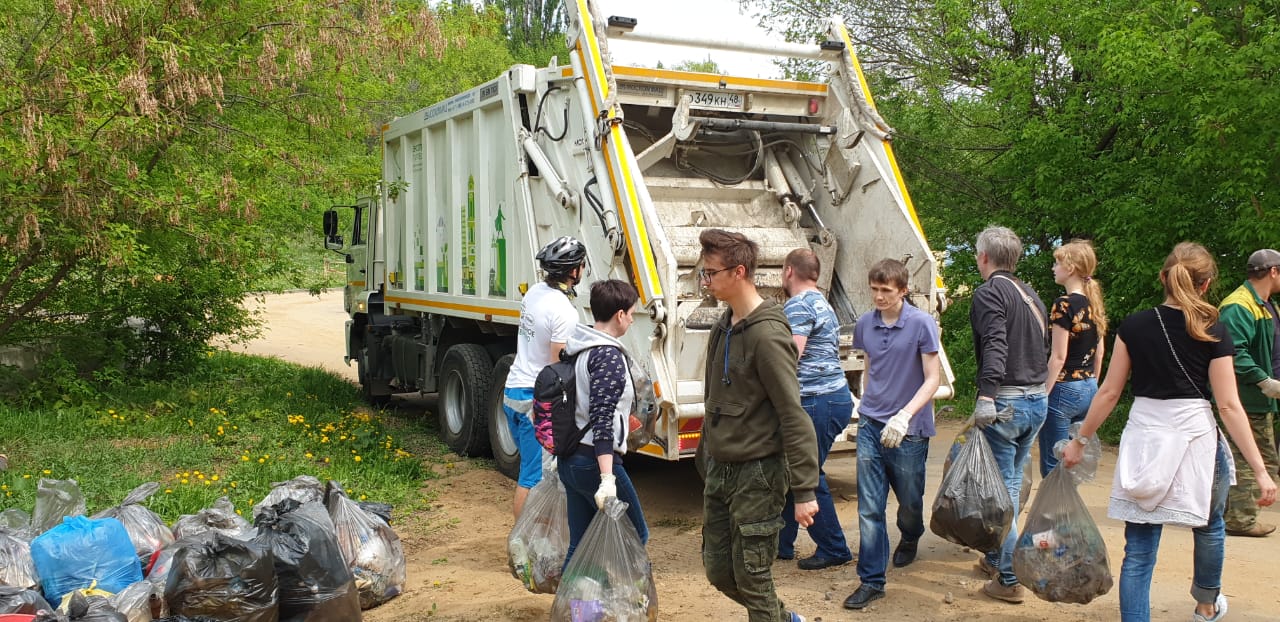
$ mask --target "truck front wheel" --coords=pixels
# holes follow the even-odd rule
[[[490,393],[487,409],[489,441],[496,469],[503,474],[514,480],[518,478],[520,463],[519,448],[508,423],[503,407],[503,396],[507,375],[514,360],[515,354],[509,354],[500,358],[495,365],[493,375],[494,380]]]
[[[474,344],[460,344],[452,347],[446,352],[441,368],[438,407],[438,420],[442,439],[449,448],[460,455],[472,457],[485,454],[488,450],[486,403],[492,385],[492,373],[489,355],[482,346]]]

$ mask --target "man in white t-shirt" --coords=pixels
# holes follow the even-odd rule
[[[519,516],[530,489],[541,481],[543,449],[535,437],[530,415],[535,380],[544,367],[559,360],[560,354],[580,320],[580,313],[570,300],[575,294],[573,287],[579,282],[586,255],[585,245],[570,236],[563,236],[542,248],[536,257],[545,275],[545,281],[532,286],[522,299],[516,354],[505,383],[503,407],[510,429],[519,449],[520,468],[513,508],[515,516]]]

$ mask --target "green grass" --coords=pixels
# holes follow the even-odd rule
[[[206,360],[179,379],[162,382],[118,383],[74,404],[24,408],[0,404],[0,449],[10,456],[9,470],[0,473],[0,502],[31,512],[40,478],[75,479],[84,493],[90,513],[118,504],[133,487],[148,481],[160,482],[161,490],[145,504],[169,521],[204,508],[221,496],[227,496],[244,515],[270,490],[271,484],[305,474],[342,483],[352,498],[395,504],[398,514],[424,508],[429,502],[422,491],[423,481],[435,476],[429,464],[443,461],[447,451],[424,420],[409,420],[362,406],[355,386],[318,368],[305,368],[276,360],[212,351]]]

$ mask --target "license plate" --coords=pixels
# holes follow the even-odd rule
[[[725,92],[694,91],[690,93],[692,99],[691,108],[740,111],[744,109],[745,96],[741,93]]]

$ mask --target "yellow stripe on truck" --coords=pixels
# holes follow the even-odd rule
[[[760,88],[800,91],[822,95],[827,93],[829,87],[825,84],[796,81],[737,77],[725,75],[623,66],[614,66],[614,74],[620,76],[654,78],[658,79],[706,82],[720,88],[721,82],[727,87]]]
[[[509,309],[498,307],[488,307],[476,305],[437,301],[432,301],[421,299],[388,295],[384,297],[384,302],[391,303],[405,304],[466,312],[491,316],[501,316],[515,318],[519,317],[519,309]]]

